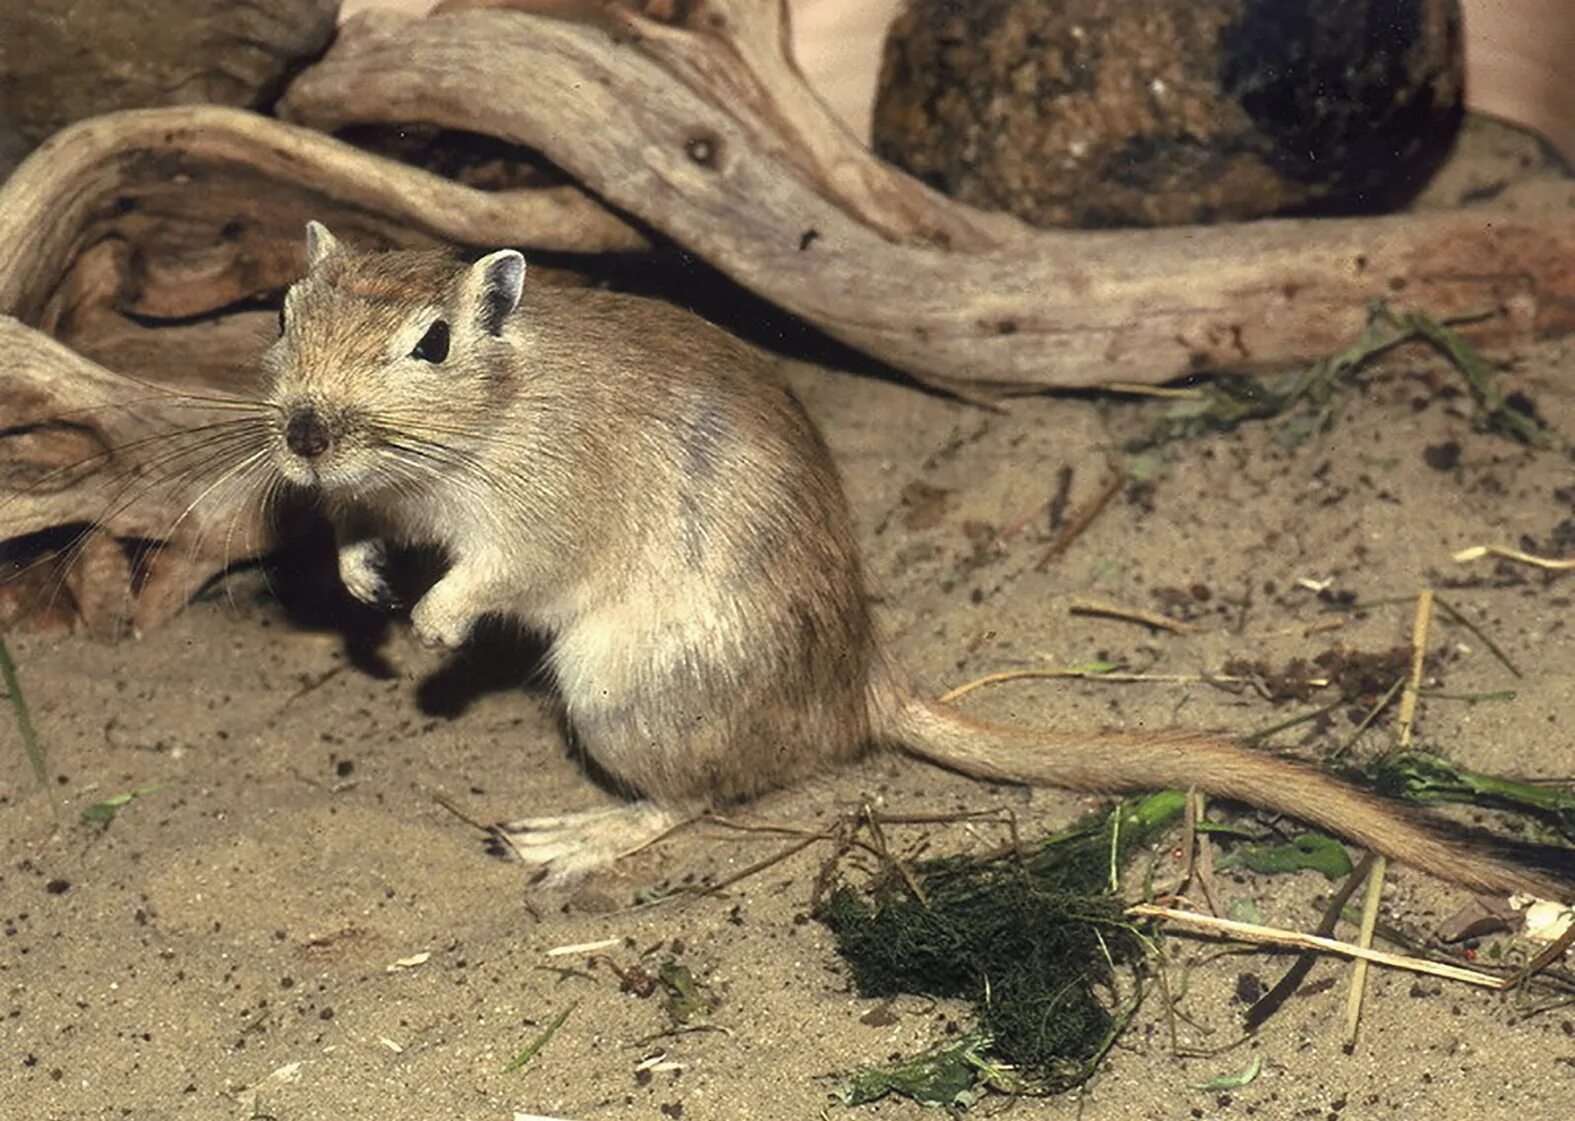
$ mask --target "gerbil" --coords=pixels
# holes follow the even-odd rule
[[[339,533],[339,572],[348,591],[367,603],[383,599],[383,539],[440,546],[451,566],[412,609],[412,626],[424,642],[457,648],[482,614],[505,614],[543,632],[567,717],[584,752],[638,799],[616,809],[514,822],[506,828],[515,850],[558,882],[614,860],[709,807],[749,798],[885,744],[977,778],[1104,792],[1187,786],[1317,823],[1368,848],[1470,888],[1552,894],[1551,882],[1435,832],[1415,815],[1308,768],[1203,733],[1049,733],[978,723],[916,695],[883,651],[867,610],[864,577],[838,475],[816,428],[766,359],[713,325],[662,303],[592,290],[526,285],[524,258],[506,249],[468,265],[442,251],[355,252],[314,222],[307,231],[308,272],[286,295],[283,334],[265,358],[274,463],[283,478],[319,492]]]

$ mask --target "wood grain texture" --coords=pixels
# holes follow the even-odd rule
[[[762,63],[782,34],[775,6],[723,0],[687,5],[679,22],[661,23],[623,8],[564,0],[515,0],[506,8],[443,12],[421,21],[392,17],[351,22],[329,55],[295,82],[281,106],[289,116],[327,130],[358,122],[410,120],[480,130],[538,149],[602,197],[662,230],[745,285],[846,342],[937,386],[979,390],[1090,385],[1112,380],[1162,381],[1193,371],[1280,367],[1332,351],[1358,333],[1368,300],[1382,297],[1438,315],[1498,313],[1475,330],[1476,341],[1490,345],[1571,326],[1570,254],[1575,248],[1575,216],[1523,216],[1476,211],[1341,221],[1282,221],[1134,232],[1042,232],[956,204],[883,166],[803,92],[789,63]]]

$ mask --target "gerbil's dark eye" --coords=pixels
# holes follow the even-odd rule
[[[428,362],[439,363],[445,360],[448,354],[450,333],[448,325],[443,319],[437,319],[429,328],[411,352],[411,357]]]

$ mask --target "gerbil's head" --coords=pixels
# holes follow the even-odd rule
[[[510,322],[521,298],[526,263],[516,250],[499,250],[470,265],[443,251],[358,252],[340,245],[325,226],[313,221],[307,225],[307,274],[288,290],[281,314],[282,335],[262,360],[274,411],[273,461],[286,480],[330,492],[362,493],[387,488],[418,489],[466,463],[513,390],[509,350],[516,327]]]

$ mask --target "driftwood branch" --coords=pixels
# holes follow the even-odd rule
[[[483,10],[450,10],[416,21],[394,16],[351,21],[325,59],[298,77],[281,104],[285,115],[330,130],[354,123],[416,121],[483,132],[537,149],[602,197],[669,235],[743,284],[865,352],[938,384],[1076,386],[1115,380],[1158,382],[1189,372],[1285,365],[1335,350],[1361,330],[1366,300],[1382,297],[1441,316],[1499,312],[1476,329],[1473,341],[1487,345],[1568,329],[1575,321],[1575,212],[1531,216],[1473,211],[1334,221],[1274,221],[1231,226],[1140,231],[1034,231],[946,200],[881,165],[834,123],[785,60],[778,5],[757,0],[708,0],[660,6],[683,14],[668,24],[598,0],[515,0]]]
[[[500,246],[594,253],[649,248],[625,213],[704,257],[742,284],[854,346],[934,385],[968,390],[1164,380],[1187,372],[1282,365],[1337,350],[1360,330],[1369,298],[1414,305],[1436,316],[1497,312],[1473,330],[1477,343],[1513,341],[1575,325],[1575,211],[1533,216],[1472,211],[1350,221],[1261,223],[1200,229],[1111,232],[1040,231],[954,203],[873,158],[810,93],[790,59],[783,10],[768,0],[648,0],[643,10],[677,13],[666,22],[608,0],[497,0],[413,22],[389,17],[352,22],[328,56],[296,79],[281,110],[310,128],[210,106],[100,116],[58,133],[0,186],[0,317],[9,362],[0,383],[0,542],[61,525],[96,525],[83,551],[105,575],[69,582],[79,602],[111,615],[137,586],[130,617],[146,626],[173,610],[207,577],[267,542],[244,487],[202,488],[200,470],[171,474],[146,458],[207,418],[195,397],[246,393],[273,316],[259,310],[300,272],[301,225],[316,216],[362,244]],[[476,132],[538,150],[584,186],[482,191],[361,151],[320,131],[374,123],[427,124]],[[134,539],[166,543],[133,575],[116,543]]]
[[[0,190],[0,312],[52,328],[82,301],[109,304],[122,311],[161,318],[199,315],[283,286],[299,275],[301,230],[311,216],[335,223],[363,240],[389,245],[455,243],[595,251],[643,249],[646,239],[573,188],[484,192],[372,155],[317,132],[241,111],[211,106],[133,111],[96,117],[65,130],[34,152]]]
[[[234,448],[235,408],[216,398],[201,399],[174,387],[143,382],[109,370],[11,317],[0,315],[0,344],[9,365],[2,392],[6,423],[0,430],[0,527],[7,538],[73,525],[83,529],[59,571],[48,565],[32,573],[44,577],[39,589],[47,601],[69,588],[83,621],[95,632],[115,634],[125,622],[148,627],[176,612],[205,581],[235,561],[254,554],[267,545],[256,488],[218,452]],[[199,328],[220,335],[219,347],[255,357],[267,335],[256,314],[220,327]],[[135,576],[118,541],[161,543],[144,557]]]

